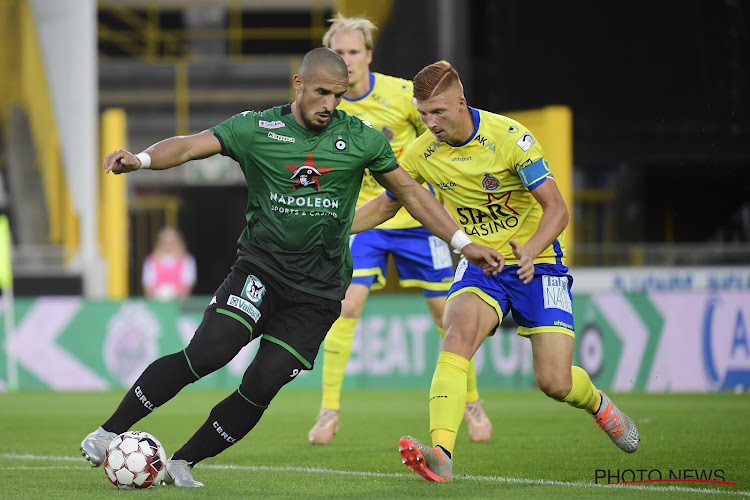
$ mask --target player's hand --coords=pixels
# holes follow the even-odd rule
[[[513,252],[519,261],[517,274],[524,284],[528,284],[533,279],[535,272],[533,261],[535,257],[529,253],[523,245],[520,245],[512,239],[509,240]]]
[[[471,243],[463,247],[461,251],[465,258],[472,264],[483,269],[485,275],[496,275],[501,271],[504,265],[505,261],[504,257],[495,250],[489,247],[482,246]]]
[[[125,150],[119,150],[107,155],[104,161],[104,165],[105,173],[113,172],[115,174],[120,174],[130,172],[137,170],[141,167],[141,161],[133,154]]]

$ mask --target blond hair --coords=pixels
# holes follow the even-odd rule
[[[377,26],[371,21],[364,17],[346,17],[337,12],[336,16],[329,19],[331,25],[324,35],[322,41],[323,47],[331,48],[331,38],[339,31],[361,31],[364,37],[366,50],[372,50],[374,45],[373,38],[373,32],[377,30]]]
[[[446,61],[442,60],[425,67],[413,78],[413,94],[415,99],[419,101],[425,101],[436,95],[440,94],[457,85],[463,95],[463,86],[456,70]]]

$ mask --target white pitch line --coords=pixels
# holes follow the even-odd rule
[[[692,488],[681,486],[618,485],[609,486],[601,484],[541,479],[534,479],[510,477],[492,476],[457,475],[455,479],[474,481],[529,485],[565,487],[600,488],[611,488],[668,493],[672,492],[714,495],[727,495],[750,496],[750,491],[709,489],[705,488]],[[196,468],[203,469],[284,472],[294,472],[341,475],[363,477],[374,477],[393,478],[412,477],[414,474],[373,472],[365,471],[353,471],[308,467],[252,466],[209,464],[199,464]],[[81,467],[90,468],[82,457],[60,456],[48,456],[9,454],[0,454],[0,459],[27,460],[67,461],[81,462]],[[0,470],[11,470],[15,469],[30,470],[61,468],[65,467],[42,466],[36,467],[0,466]]]

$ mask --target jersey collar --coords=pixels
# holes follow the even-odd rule
[[[369,72],[369,88],[367,92],[363,95],[357,98],[348,98],[344,94],[343,99],[349,102],[356,102],[364,99],[369,96],[374,88],[375,80],[375,76],[373,72]]]
[[[468,107],[472,116],[474,126],[474,130],[468,139],[462,143],[458,144],[453,144],[446,142],[449,146],[454,147],[459,147],[463,146],[467,144],[476,136],[480,123],[480,115],[478,110],[469,106]]]

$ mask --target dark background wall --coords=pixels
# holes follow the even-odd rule
[[[525,0],[474,0],[458,3],[453,24],[458,47],[452,62],[462,75],[470,105],[497,112],[540,107],[554,103],[571,106],[574,117],[576,191],[607,188],[615,192],[618,241],[665,242],[666,224],[675,242],[748,239],[740,220],[742,211],[750,209],[750,47],[747,5],[737,0],[638,1],[624,2],[560,2]],[[440,59],[437,2],[429,0],[395,2],[395,14],[378,38],[373,69],[410,78],[425,65]]]

